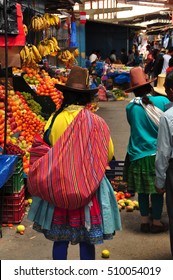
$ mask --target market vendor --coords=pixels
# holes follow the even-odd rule
[[[97,74],[95,70],[93,70],[90,76],[90,88],[97,88],[101,83],[101,79]]]

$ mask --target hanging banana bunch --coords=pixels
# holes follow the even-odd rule
[[[25,45],[21,50],[20,53],[21,63],[22,61],[22,66],[34,67],[36,66],[38,62],[40,62],[42,58],[36,46],[35,45],[27,44],[29,45]]]
[[[44,40],[40,41],[37,47],[39,52],[42,57],[44,56],[51,55],[56,55],[60,49],[58,45],[58,43],[55,37],[51,37],[50,39],[46,38]]]
[[[69,65],[67,66],[71,67],[78,64],[78,61],[76,59],[77,56],[79,56],[79,51],[80,50],[76,49],[72,52],[71,52],[68,50],[67,50],[60,52],[59,56],[58,54],[58,59],[66,65]]]
[[[24,64],[25,64],[30,54],[29,53],[29,49],[27,45],[26,45],[21,49],[20,53],[20,57],[23,65]]]
[[[47,30],[45,29],[49,28],[50,24],[49,23],[44,16],[33,16],[31,19],[31,29],[36,32],[43,30]]]
[[[44,16],[45,18],[48,22],[50,26],[55,26],[59,27],[61,23],[60,21],[60,17],[59,19],[58,15],[51,14],[47,13],[45,13]]]
[[[58,56],[58,59],[64,63],[64,64],[68,64],[70,60],[71,58],[72,60],[72,53],[68,50],[64,50],[66,51],[62,51]]]

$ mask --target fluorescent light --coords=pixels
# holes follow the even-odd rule
[[[159,6],[164,6],[165,4],[164,3],[160,3],[148,2],[143,2],[139,1],[139,4],[142,5],[146,5]]]

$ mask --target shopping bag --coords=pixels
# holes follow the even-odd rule
[[[9,179],[12,175],[16,167],[17,162],[18,160],[18,156],[12,155],[0,155],[0,179],[1,177],[0,183],[0,187],[1,189],[4,185]]]

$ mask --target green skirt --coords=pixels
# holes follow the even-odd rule
[[[155,155],[151,156],[148,156],[131,162],[128,171],[127,181],[128,185],[128,191],[140,193],[145,193],[147,194],[156,193],[155,186]]]

